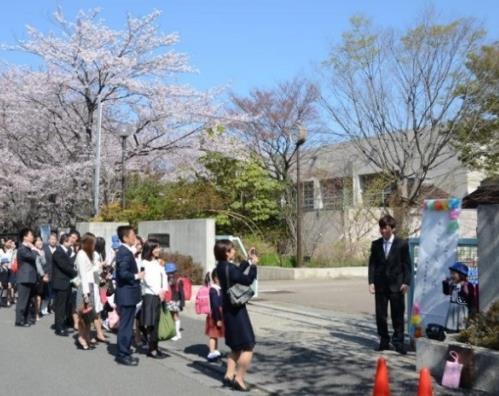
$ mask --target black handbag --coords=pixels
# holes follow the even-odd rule
[[[227,295],[232,306],[237,307],[241,307],[245,305],[255,294],[253,289],[249,286],[239,284],[235,284],[232,286],[230,286],[230,282],[229,267],[227,263],[225,270],[226,278]]]
[[[115,288],[114,284],[112,280],[108,280],[106,286],[107,286],[106,291],[106,296],[108,297],[112,296],[115,292]]]
[[[431,323],[427,325],[426,329],[426,333],[427,337],[431,339],[440,341],[444,341],[446,337],[445,332],[445,328],[442,326],[438,324]]]

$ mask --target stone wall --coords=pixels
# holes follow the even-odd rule
[[[111,251],[112,235],[116,234],[117,227],[121,225],[129,225],[125,222],[81,222],[76,224],[76,229],[82,234],[88,232],[92,233],[97,237],[103,237],[106,242],[106,254],[109,255]]]
[[[478,208],[478,252],[479,260],[478,264],[479,270],[479,301],[481,310],[486,310],[495,299],[499,299],[499,205],[480,205]]]

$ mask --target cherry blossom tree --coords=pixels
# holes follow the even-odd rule
[[[114,200],[118,192],[116,180],[121,155],[119,132],[125,127],[130,135],[127,141],[127,167],[138,170],[152,166],[164,168],[166,164],[175,167],[174,161],[180,159],[186,164],[208,147],[229,148],[231,143],[222,141],[220,134],[213,134],[206,139],[204,132],[216,130],[223,119],[223,107],[215,100],[220,91],[201,92],[178,82],[180,74],[196,72],[189,64],[187,55],[173,50],[179,39],[178,33],[163,34],[158,27],[159,10],[139,18],[128,15],[124,30],[112,30],[99,16],[99,10],[80,11],[74,21],[67,19],[59,9],[54,15],[56,31],[47,34],[28,26],[27,39],[5,48],[30,53],[42,60],[42,68],[37,70],[16,66],[6,68],[0,77],[0,149],[4,154],[0,160],[4,170],[2,190],[17,197],[6,198],[4,202],[4,217],[10,217],[10,224],[52,221],[62,224],[72,224],[91,215],[93,160],[95,153],[95,136],[98,102],[103,106],[102,131],[102,187],[105,200]],[[27,201],[29,196],[38,201],[37,206]]]

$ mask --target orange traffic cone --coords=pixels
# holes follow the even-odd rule
[[[432,381],[429,370],[427,368],[423,368],[422,370],[421,368],[420,375],[419,384],[417,396],[431,396],[433,395],[432,386]]]
[[[390,396],[389,381],[388,374],[388,370],[386,362],[384,358],[380,357],[378,360],[374,387],[373,396]]]

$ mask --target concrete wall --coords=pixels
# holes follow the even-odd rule
[[[480,205],[478,208],[478,254],[479,260],[478,264],[479,272],[479,294],[480,309],[485,310],[494,300],[499,299],[499,209],[499,205]]]
[[[437,382],[440,383],[442,378],[445,365],[449,352],[449,347],[458,347],[464,349],[472,349],[474,364],[473,370],[475,374],[472,388],[486,392],[491,395],[495,395],[499,394],[499,377],[497,374],[499,371],[499,352],[493,350],[456,342],[451,339],[444,342],[423,338],[416,339],[416,367],[418,371],[424,368],[428,368]]]
[[[111,251],[112,235],[115,235],[117,227],[121,225],[129,225],[125,222],[81,222],[76,224],[76,229],[82,234],[88,232],[92,233],[96,236],[99,236],[104,238],[106,242],[106,254],[109,255]]]
[[[195,219],[191,220],[178,220],[148,221],[140,222],[138,226],[138,234],[147,239],[149,234],[158,233],[166,233],[170,235],[170,251],[191,256],[195,262],[200,263],[205,272],[214,268],[215,264],[213,249],[215,242],[215,219]]]

